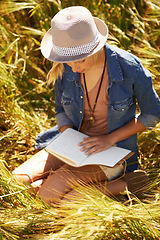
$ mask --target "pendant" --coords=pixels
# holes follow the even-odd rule
[[[92,126],[93,123],[94,125],[94,120],[95,122],[93,115],[91,115],[89,119],[89,120]]]
[[[81,131],[83,132],[85,130],[89,130],[92,124],[93,125],[95,121],[95,120],[92,114],[89,119],[85,122],[82,124]]]
[[[87,130],[90,129],[91,125],[93,125],[95,121],[93,116],[92,114],[87,122],[86,127]]]

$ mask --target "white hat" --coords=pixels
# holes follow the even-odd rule
[[[60,11],[55,15],[51,21],[51,27],[44,36],[41,43],[41,51],[44,57],[51,61],[56,62],[67,62],[79,60],[85,58],[94,54],[100,50],[105,44],[108,36],[108,29],[106,25],[103,21],[98,18],[92,17],[92,16],[89,10],[82,6],[73,6],[64,9]]]

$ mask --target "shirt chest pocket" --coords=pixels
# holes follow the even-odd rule
[[[130,98],[127,98],[121,101],[112,103],[111,106],[112,110],[112,114],[113,114],[117,117],[119,118],[120,117],[126,114],[129,109],[132,105],[133,104],[133,100],[131,96]]]

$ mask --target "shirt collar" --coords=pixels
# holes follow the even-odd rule
[[[123,81],[123,75],[121,69],[120,63],[119,62],[117,53],[111,48],[109,44],[106,44],[105,46],[107,57],[107,65],[109,78],[111,82],[116,82]]]
[[[80,74],[77,72],[73,72],[71,67],[65,63],[64,62],[64,66],[66,71],[67,76],[66,76],[68,81],[79,81],[80,79]]]

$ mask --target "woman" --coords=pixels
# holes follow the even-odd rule
[[[127,182],[127,178],[119,178],[124,172],[129,173],[135,173],[138,168],[138,160],[137,133],[154,126],[159,122],[160,116],[160,102],[158,97],[152,87],[152,79],[150,73],[141,64],[139,59],[133,55],[125,51],[106,44],[108,33],[108,29],[105,23],[99,19],[92,17],[91,13],[84,7],[80,6],[74,6],[62,10],[54,16],[51,22],[51,28],[45,35],[41,44],[41,50],[43,55],[49,60],[55,63],[49,74],[49,82],[54,84],[55,90],[55,106],[57,126],[39,135],[36,144],[37,149],[43,148],[56,136],[64,131],[68,128],[73,128],[83,132],[90,136],[80,143],[81,151],[85,151],[88,154],[94,154],[104,150],[115,144],[120,147],[128,149],[134,152],[133,156],[127,160],[127,167],[123,164],[113,168],[109,168],[100,166],[86,166],[78,168],[71,167],[48,153],[43,149],[26,162],[12,172],[19,181],[23,181],[29,183],[35,188],[42,199],[50,205],[58,202],[72,192],[73,187],[73,183],[83,181],[87,183],[100,182],[107,182],[103,191],[109,195],[118,195],[125,190],[131,184]],[[138,117],[136,115],[136,103],[137,99],[141,112]],[[146,175],[139,171],[140,175]]]

